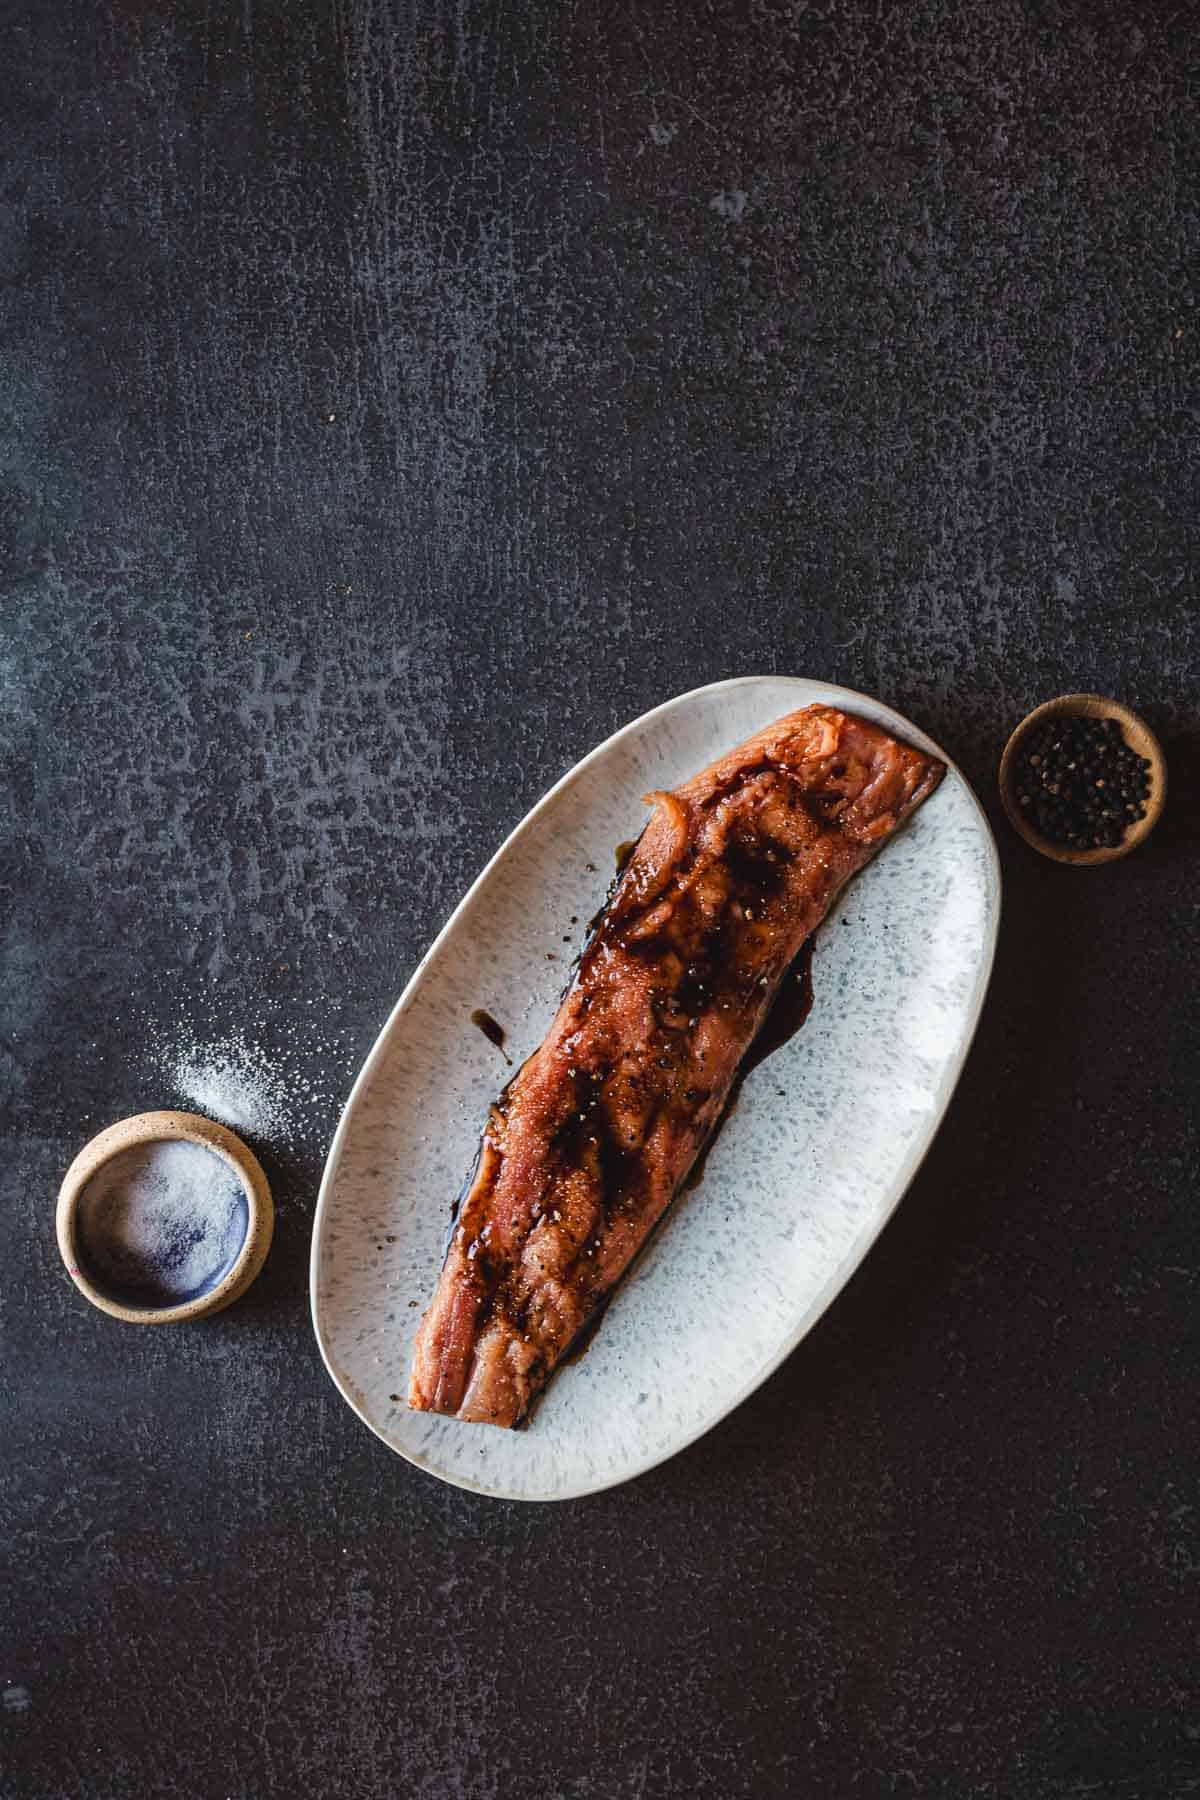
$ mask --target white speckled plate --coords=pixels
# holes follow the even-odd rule
[[[506,1027],[515,1063],[534,1049],[549,1024],[585,922],[600,904],[613,869],[614,846],[637,835],[646,816],[640,795],[674,785],[785,712],[818,700],[854,710],[941,757],[944,753],[911,723],[873,699],[815,681],[768,677],[719,682],[666,703],[629,725],[587,756],[536,805],[475,882],[413,975],[358,1077],[329,1154],[314,1227],[311,1278],[314,1325],[327,1368],[346,1400],[389,1446],[439,1479],[496,1496],[542,1501],[596,1492],[647,1470],[708,1430],[752,1392],[794,1348],[852,1274],[904,1193],[946,1110],[972,1038],[989,977],[999,916],[1000,876],[992,834],[966,781],[953,765],[939,790],[851,886],[819,934],[813,964],[814,1006],[802,1031],[752,1072],[694,1190],[681,1196],[616,1297],[586,1356],[558,1371],[527,1428],[513,1432],[408,1411],[404,1401],[413,1335],[439,1272],[452,1203],[472,1162],[484,1116],[509,1071],[469,1017],[482,1006]]]

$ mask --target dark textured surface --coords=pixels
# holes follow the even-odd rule
[[[833,1796],[1139,1797],[1200,1793],[1197,1657],[1197,824],[1197,14],[1178,3],[600,5],[57,2],[5,7],[0,234],[2,340],[3,1158],[0,1795],[45,1799],[294,1795],[545,1800]],[[306,1314],[306,1250],[321,1156],[353,1070],[422,949],[483,859],[552,779],[609,730],[671,693],[738,671],[816,674],[880,693],[957,753],[990,807],[1004,733],[1028,705],[1066,687],[1098,687],[1141,705],[1166,738],[1174,795],[1156,837],[1130,862],[1086,875],[1040,864],[998,825],[1008,896],[994,992],[953,1114],[897,1218],[835,1309],[771,1383],[707,1440],[627,1489],[550,1510],[484,1502],[427,1481],[368,1436],[321,1373]],[[51,1210],[63,1167],[90,1132],[122,1113],[176,1101],[161,1043],[227,1023],[319,1092],[260,1146],[281,1200],[277,1245],[262,1282],[231,1314],[181,1332],[125,1328],[90,1311],[57,1264]]]

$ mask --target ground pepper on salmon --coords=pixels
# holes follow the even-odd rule
[[[592,932],[549,1032],[492,1108],[433,1298],[415,1340],[409,1406],[473,1421],[513,1427],[616,1284],[676,1194],[721,1113],[741,1061],[768,1013],[783,976],[844,887],[939,784],[944,765],[868,722],[830,706],[809,706],[777,721],[674,790],[648,795],[654,810]]]

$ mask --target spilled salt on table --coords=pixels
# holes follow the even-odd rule
[[[234,1128],[265,1137],[284,1135],[292,1124],[294,1105],[287,1082],[250,1043],[234,1035],[216,1043],[193,1038],[178,1047],[172,1059],[170,1074],[178,1090],[195,1110]]]

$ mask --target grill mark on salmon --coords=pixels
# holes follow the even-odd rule
[[[779,720],[676,789],[646,796],[654,810],[593,926],[548,1035],[494,1104],[455,1220],[440,1279],[416,1337],[408,1404],[466,1420],[514,1426],[615,1286],[677,1193],[724,1108],[740,1063],[769,1011],[779,983],[844,886],[938,784],[945,770],[939,762],[836,707],[811,706]]]

